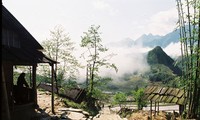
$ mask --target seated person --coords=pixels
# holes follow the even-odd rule
[[[25,79],[25,73],[21,73],[19,77],[18,78],[17,83],[16,98],[16,103],[18,104],[22,104],[28,102],[28,92],[29,92],[27,88],[29,88],[29,86]]]
[[[17,85],[19,87],[24,87],[25,84],[25,87],[29,87],[29,86],[25,79],[25,73],[21,73],[19,77],[18,76]]]

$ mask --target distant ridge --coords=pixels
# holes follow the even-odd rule
[[[175,43],[179,42],[179,34],[178,30],[174,31],[173,31],[163,36],[149,34],[147,35],[145,34],[140,37],[134,41],[135,46],[137,44],[141,44],[145,47],[152,47],[161,46],[163,48],[167,47],[170,43]]]
[[[167,47],[170,43],[178,43],[179,41],[179,30],[174,30],[176,31],[173,31],[163,36],[150,34],[144,34],[138,38],[134,40],[130,38],[126,38],[119,41],[112,42],[108,43],[109,46],[120,47],[134,47],[134,45],[140,45],[144,47],[149,47],[153,48],[157,46],[161,46],[163,48]]]

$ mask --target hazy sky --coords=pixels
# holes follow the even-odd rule
[[[134,40],[141,36],[143,34],[147,34],[151,33],[155,35],[164,35],[174,30],[176,26],[177,18],[177,13],[176,4],[175,0],[2,0],[3,4],[30,33],[35,37],[38,42],[40,42],[50,37],[50,30],[53,30],[55,26],[60,25],[64,28],[66,33],[68,33],[72,41],[79,44],[81,40],[81,36],[84,36],[83,32],[87,32],[88,28],[92,25],[100,25],[101,38],[104,43],[115,42],[123,40],[126,38],[130,38]],[[145,48],[141,46],[135,46],[131,48],[109,48],[110,51],[118,54],[111,60],[117,66],[119,70],[117,74],[110,72],[102,72],[102,76],[107,74],[115,76],[119,76],[125,73],[131,73],[135,71],[143,71],[148,69],[148,66],[144,57],[142,53],[146,52],[153,48]],[[170,44],[169,47],[165,48],[165,52],[172,55],[172,54],[176,55],[175,51],[179,51],[179,44]],[[82,72],[83,79],[85,77],[85,68]],[[80,49],[76,55],[80,55],[82,51]]]
[[[49,37],[50,30],[53,30],[56,25],[62,25],[65,30],[73,41],[80,42],[84,32],[86,32],[91,25],[100,25],[100,32],[102,32],[102,38],[104,42],[117,41],[127,38],[135,39],[139,37],[143,34],[147,34],[151,33],[153,34],[164,35],[173,30],[177,21],[177,17],[176,4],[175,0],[3,0],[2,3],[22,24],[39,42]]]

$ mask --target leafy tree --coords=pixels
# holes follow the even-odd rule
[[[76,78],[76,74],[78,74],[78,67],[80,67],[80,66],[77,60],[73,54],[74,50],[75,52],[74,42],[72,42],[68,35],[69,34],[66,34],[62,26],[56,26],[53,31],[50,31],[50,35],[51,37],[42,42],[42,45],[46,51],[45,52],[47,56],[54,60],[59,62],[59,64],[56,64],[55,67],[55,78],[57,91],[59,91],[58,86],[61,85],[61,81],[64,79],[67,80],[65,79],[75,80]],[[49,71],[47,69],[47,76]]]
[[[64,80],[66,81],[62,82],[62,88],[60,90],[66,91],[65,90],[74,88],[78,88],[78,84],[77,81],[68,79],[69,80]]]
[[[100,101],[108,101],[109,99],[107,94],[103,93],[103,91],[99,89],[95,88],[94,91],[93,96]]]
[[[144,93],[144,89],[142,88],[137,89],[139,90],[133,91],[134,98],[136,101],[138,108],[138,110],[143,110],[141,109],[147,105],[147,103],[143,98],[145,94]]]
[[[124,101],[126,101],[126,97],[127,97],[125,93],[119,92],[115,94],[113,98],[114,101],[112,102],[115,104],[119,104],[120,108],[121,107],[121,103]]]
[[[184,2],[180,0],[177,0],[177,7],[179,19],[178,20],[178,26],[180,29],[180,35],[182,63],[182,73],[181,82],[184,82],[183,86],[185,90],[188,94],[187,93],[188,99],[188,103],[187,118],[197,118],[197,116],[200,112],[198,109],[200,109],[200,81],[200,1],[198,0],[185,0]]]
[[[117,67],[112,63],[107,62],[109,61],[109,59],[114,55],[112,54],[107,55],[109,56],[102,57],[104,53],[108,51],[108,49],[103,46],[101,42],[102,42],[102,40],[98,31],[100,27],[101,26],[96,26],[92,25],[87,32],[84,32],[84,36],[82,36],[81,44],[80,46],[87,49],[87,51],[82,54],[82,57],[85,58],[85,54],[88,53],[87,60],[86,58],[87,66],[87,81],[89,96],[93,97],[92,96],[94,91],[94,86],[96,82],[102,79],[99,75],[99,71],[100,67],[106,66],[104,67],[109,68],[114,68],[117,72]]]

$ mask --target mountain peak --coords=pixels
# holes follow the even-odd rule
[[[174,61],[171,57],[166,54],[160,46],[156,46],[155,48],[149,51],[147,57],[147,61],[150,65],[157,64],[162,64],[170,68],[175,74],[180,75],[181,71],[177,66],[174,66]]]
[[[162,48],[159,46],[157,46],[152,50],[156,51],[160,51],[164,52]]]

